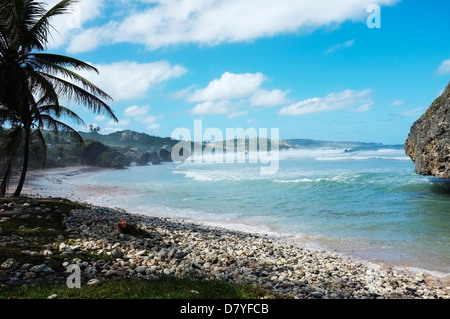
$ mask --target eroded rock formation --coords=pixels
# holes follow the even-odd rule
[[[415,165],[415,173],[422,175],[432,175],[441,178],[450,178],[450,82],[443,94],[434,101],[423,116],[415,122],[412,127],[404,146],[406,154],[410,156]]]

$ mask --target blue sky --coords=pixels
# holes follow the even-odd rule
[[[446,0],[421,1],[417,0],[304,0],[81,0],[72,14],[52,21],[59,33],[54,33],[48,48],[50,52],[66,54],[91,63],[99,69],[100,75],[82,73],[114,98],[110,105],[121,122],[115,124],[108,118],[96,115],[72,102],[67,103],[89,124],[99,125],[103,134],[128,129],[160,136],[170,136],[175,128],[183,127],[193,130],[194,120],[203,120],[203,128],[214,127],[225,132],[226,128],[279,128],[281,139],[304,138],[325,140],[379,142],[387,144],[403,144],[411,126],[440,94],[450,80],[450,2]],[[368,28],[367,18],[372,14],[366,10],[372,2],[380,6],[381,28]],[[50,6],[57,0],[46,0]]]

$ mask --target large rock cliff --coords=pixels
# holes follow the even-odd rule
[[[441,178],[450,178],[450,82],[441,96],[434,101],[424,115],[414,123],[404,146],[406,154],[410,156],[415,165],[415,173],[422,175],[432,175]]]

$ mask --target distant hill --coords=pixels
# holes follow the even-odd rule
[[[168,137],[162,137],[152,136],[144,133],[140,133],[128,130],[111,133],[107,135],[103,135],[96,132],[87,133],[83,132],[79,132],[85,141],[92,140],[100,142],[111,147],[122,148],[135,148],[142,152],[159,152],[163,148],[170,150],[179,142]]]
[[[171,154],[173,147],[180,141],[165,137],[154,136],[129,130],[125,130],[103,135],[96,132],[78,132],[86,142],[84,146],[73,143],[67,134],[60,132],[56,134],[51,131],[43,131],[47,144],[47,152],[46,167],[60,167],[78,165],[94,165],[108,167],[115,167],[128,166],[130,162],[138,165],[157,164],[171,161]],[[279,150],[314,148],[336,148],[343,149],[347,152],[354,152],[364,150],[375,150],[387,148],[403,149],[403,145],[387,145],[379,143],[351,142],[340,142],[306,139],[288,139],[277,142],[263,138],[248,138],[226,141],[214,141],[209,146],[215,146],[215,151],[221,148],[225,151],[251,151],[255,145],[258,149],[262,147],[272,150],[275,144]],[[37,169],[42,166],[42,160],[32,148],[30,166]],[[199,145],[191,141],[191,153],[196,151]],[[2,142],[2,138],[5,134],[5,130],[0,130],[0,147]],[[208,142],[203,142],[201,148],[207,147]]]

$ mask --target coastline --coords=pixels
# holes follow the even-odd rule
[[[282,290],[278,293],[304,298],[308,296],[320,296],[326,298],[386,298],[433,298],[432,294],[416,296],[410,292],[417,291],[419,285],[423,291],[439,291],[438,298],[449,298],[449,276],[439,277],[427,271],[398,268],[392,268],[381,263],[361,259],[339,253],[306,247],[287,238],[265,236],[261,233],[237,231],[227,228],[180,220],[128,213],[121,209],[104,208],[108,211],[125,215],[130,219],[147,226],[163,221],[164,226],[172,235],[182,229],[186,238],[192,238],[192,229],[203,229],[195,236],[202,238],[203,234],[220,233],[238,239],[230,245],[235,253],[240,250],[241,254],[234,254],[234,259],[238,260],[243,259],[241,255],[247,246],[260,245],[261,255],[257,258],[253,258],[255,263],[259,264],[263,257],[273,258],[265,249],[269,242],[273,251],[287,251],[292,255],[297,257],[294,264],[292,258],[284,260],[279,256],[270,262],[276,266],[270,271],[265,263],[263,269],[269,275],[271,271],[278,274],[269,277],[274,281],[260,278],[255,276],[247,265],[238,265],[250,273],[237,276],[242,280],[256,280],[271,289],[281,285],[288,286],[295,285],[306,286],[300,279],[304,279],[309,282],[313,279],[320,284],[348,287],[342,282],[336,283],[335,278],[354,278],[362,290],[369,288],[365,293],[357,295],[361,289],[353,289],[358,293],[354,296],[348,292],[346,294],[328,293],[324,287],[315,292],[287,292]],[[104,169],[85,167],[70,167],[63,169],[57,169],[32,171],[25,192],[32,197],[34,192],[43,197],[67,197],[54,194],[63,189],[58,187],[62,181],[57,179],[71,176],[83,172]],[[409,283],[409,290],[405,288],[400,292],[389,291],[385,290],[386,282],[396,281]],[[81,189],[69,189],[72,194],[81,191],[84,195],[91,194],[93,190],[85,186]],[[52,184],[57,186],[42,193],[39,189]],[[94,189],[98,193],[114,191],[114,188]],[[199,242],[210,242],[216,238],[207,236]],[[48,185],[39,180],[43,175],[47,176]],[[163,263],[162,273],[169,273],[167,264],[165,269]],[[290,269],[286,272],[276,273],[284,267]],[[197,262],[201,266],[206,262],[200,258]],[[197,252],[197,254],[206,258],[205,252]],[[303,259],[307,258],[307,262],[300,261],[300,255]],[[220,275],[216,272],[213,276],[217,279]],[[298,272],[303,273],[303,277],[299,277]],[[119,216],[115,215],[116,223]],[[71,200],[78,200],[67,196]],[[315,268],[308,267],[315,264]],[[121,249],[126,251],[126,246]],[[208,276],[206,271],[203,276]],[[80,200],[86,205],[86,201]]]

